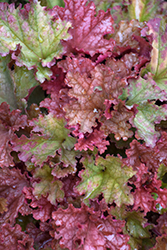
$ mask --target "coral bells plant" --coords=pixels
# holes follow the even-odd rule
[[[167,3],[161,0],[93,1],[82,0],[44,1],[31,0],[25,4],[0,3],[0,206],[0,250],[8,249],[13,250],[88,250],[153,250],[166,249],[167,241],[167,14]]]

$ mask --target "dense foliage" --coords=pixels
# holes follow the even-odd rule
[[[155,250],[166,249],[167,241],[167,47],[167,3],[162,0],[87,1],[83,0],[49,0],[43,1],[31,0],[22,2],[23,6],[16,1],[12,4],[7,2],[0,3],[0,169],[0,250],[8,249],[13,250],[56,250],[60,249],[79,250],[141,250]]]

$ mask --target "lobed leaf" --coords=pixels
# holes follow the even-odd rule
[[[52,214],[52,216],[54,221],[53,225],[55,228],[54,235],[55,239],[60,239],[60,247],[66,247],[70,250],[75,249],[82,249],[93,248],[105,250],[107,248],[114,250],[130,250],[130,246],[127,243],[129,237],[125,235],[121,235],[122,227],[124,226],[124,222],[119,220],[113,220],[110,215],[105,219],[98,218],[97,214],[83,204],[81,208],[75,208],[71,205],[65,210],[60,208]]]
[[[16,138],[15,131],[18,131],[20,127],[21,128],[24,128],[27,124],[27,117],[24,115],[21,116],[20,113],[22,111],[18,110],[14,110],[11,112],[8,105],[5,102],[0,105],[0,167],[5,167],[14,166],[13,159],[10,153],[11,153],[12,149],[11,143],[10,143],[12,139]]]
[[[31,4],[25,5],[23,10],[19,6],[16,10],[13,4],[9,5],[5,3],[0,3],[0,28],[1,32],[0,43],[0,52],[2,56],[7,55],[10,50],[15,51],[20,45],[20,51],[19,55],[12,54],[13,59],[16,59],[16,64],[19,66],[26,66],[29,70],[33,68],[37,68],[37,74],[36,72],[37,79],[41,82],[50,77],[52,73],[46,66],[50,68],[54,63],[54,57],[59,58],[63,52],[63,49],[60,42],[61,39],[67,39],[70,37],[67,33],[69,27],[71,26],[70,23],[63,22],[59,19],[52,21],[52,15],[42,7],[38,1],[34,0]]]
[[[115,100],[119,95],[122,91],[122,87],[126,84],[123,82],[119,81],[119,77],[108,67],[104,65],[97,65],[91,72],[86,65],[87,61],[83,59],[82,61],[78,60],[74,59],[75,60],[70,60],[74,65],[78,66],[73,69],[69,70],[66,77],[66,82],[71,89],[69,90],[68,95],[73,98],[64,108],[66,112],[66,116],[69,120],[67,124],[72,125],[80,124],[80,132],[85,133],[87,132],[92,133],[92,128],[97,126],[96,118],[98,120],[103,113],[105,108],[105,104],[104,103],[106,99],[110,100],[114,103],[116,102]],[[79,72],[83,72],[83,65],[85,65],[84,71],[83,75]],[[80,66],[81,62],[84,63]]]
[[[83,162],[85,169],[84,171],[82,170],[80,175],[82,179],[80,183],[76,186],[76,190],[81,194],[85,194],[83,201],[88,204],[88,199],[92,199],[95,198],[102,193],[106,202],[109,203],[115,202],[119,207],[123,204],[133,204],[133,198],[131,194],[129,189],[126,184],[129,178],[131,178],[135,173],[131,168],[126,166],[122,167],[122,161],[118,158],[107,155],[105,159],[101,157],[97,158],[95,166],[93,159],[87,160],[86,158]]]
[[[1,182],[0,189],[0,198],[4,198],[4,202],[6,199],[6,204],[3,212],[0,216],[0,222],[1,224],[10,222],[11,226],[13,223],[14,225],[15,219],[18,215],[18,213],[22,211],[23,208],[24,212],[24,215],[30,213],[30,210],[27,204],[24,202],[25,198],[24,194],[22,192],[23,188],[27,186],[29,186],[29,184],[25,176],[26,175],[21,174],[20,170],[16,169],[2,168],[4,169],[0,169],[0,184]]]
[[[109,11],[105,12],[101,9],[96,16],[95,7],[93,2],[86,4],[87,0],[79,0],[77,1],[65,0],[65,8],[61,8],[59,7],[53,8],[55,12],[62,20],[69,21],[72,25],[73,29],[70,29],[69,32],[73,38],[63,45],[66,46],[69,53],[75,51],[75,49],[89,53],[92,57],[96,53],[100,53],[104,54],[108,51],[112,51],[114,44],[114,42],[112,38],[108,40],[104,38],[104,34],[105,35],[109,33],[113,33],[114,29],[113,28],[113,20],[111,15]]]
[[[13,227],[9,224],[6,223],[2,225],[0,231],[0,240],[1,238],[0,245],[0,250],[8,249],[12,250],[16,250],[20,249],[21,250],[26,248],[28,250],[34,250],[33,245],[34,241],[33,238],[30,238],[29,235],[24,232],[22,232],[20,225],[17,224]]]
[[[34,191],[33,189],[33,194],[38,200],[42,194],[45,198],[48,195],[47,199],[52,203],[50,204],[56,205],[56,201],[62,201],[64,197],[64,193],[62,189],[63,183],[59,180],[54,180],[54,176],[51,174],[52,170],[48,165],[44,165],[42,168],[38,168],[36,169],[34,174],[33,177],[41,179],[40,180],[40,182],[35,182],[33,183]]]
[[[50,156],[54,157],[56,154],[56,150],[58,150],[62,148],[64,154],[73,148],[75,142],[75,138],[68,136],[69,132],[69,130],[64,127],[65,125],[64,119],[58,119],[55,117],[50,113],[50,114],[45,116],[41,116],[37,119],[32,122],[32,125],[34,125],[34,128],[30,138],[28,138],[24,135],[21,136],[21,138],[16,139],[12,142],[13,144],[13,150],[21,152],[19,154],[20,161],[21,160],[25,162],[31,159],[31,161],[37,165],[41,165],[48,160],[49,155]]]

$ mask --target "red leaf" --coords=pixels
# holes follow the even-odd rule
[[[60,244],[61,247],[68,247],[70,250],[75,249],[85,249],[90,248],[94,249],[95,248],[105,250],[107,247],[113,250],[130,250],[130,246],[127,244],[129,237],[125,235],[122,235],[122,228],[124,225],[124,221],[114,220],[109,216],[104,219],[99,218],[96,213],[89,208],[84,205],[80,208],[75,208],[71,205],[69,205],[68,209],[64,210],[60,208],[55,212],[53,212],[52,216],[54,220],[53,226],[55,227],[55,231],[54,235],[55,239],[60,239],[61,237]]]
[[[74,126],[80,124],[80,133],[92,132],[92,127],[97,127],[97,120],[102,116],[106,109],[105,104],[105,100],[111,100],[111,103],[117,103],[118,96],[122,93],[122,89],[125,85],[125,82],[120,80],[120,77],[112,71],[106,66],[101,64],[96,66],[91,70],[93,64],[90,60],[82,58],[77,59],[68,59],[64,64],[68,71],[66,77],[65,81],[67,85],[71,88],[68,93],[68,94],[71,99],[67,105],[63,108],[66,112],[66,117],[69,121],[68,120],[68,124]],[[67,67],[71,62],[71,66],[69,68]],[[91,67],[89,68],[89,64]]]
[[[37,200],[34,196],[33,193],[33,189],[30,187],[24,187],[23,192],[25,193],[26,199],[31,200],[30,204],[28,205],[32,208],[36,208],[33,210],[32,211],[33,217],[37,220],[42,220],[40,221],[44,222],[50,219],[51,218],[51,214],[54,210],[55,208],[45,197],[41,197],[41,198]]]
[[[144,214],[145,214],[150,211],[155,211],[156,213],[155,205],[156,205],[155,201],[150,192],[146,188],[142,187],[141,188],[137,188],[134,193],[133,195],[134,199],[134,203],[133,210],[137,210],[139,208],[142,210],[144,210]]]
[[[14,110],[11,112],[8,104],[4,103],[3,102],[0,106],[0,167],[3,167],[14,166],[13,159],[11,155],[10,154],[12,150],[12,148],[10,144],[10,140],[12,140],[15,136],[14,132],[19,130],[19,128],[24,128],[27,124],[27,119],[25,115],[23,116],[20,115],[21,110]]]
[[[41,229],[37,228],[32,222],[28,224],[26,228],[26,232],[28,233],[29,237],[30,237],[34,240],[34,244],[36,247],[36,249],[44,249],[42,248],[48,246],[48,242],[49,244],[52,240],[52,237],[50,236],[49,231],[53,230],[52,229],[51,225],[49,225],[46,223],[40,223],[40,228]]]
[[[146,143],[140,144],[138,141],[134,140],[130,143],[130,149],[127,149],[126,152],[127,157],[124,161],[126,165],[127,164],[134,167],[133,168],[134,170],[138,170],[141,163],[143,163],[147,166],[149,171],[154,173],[158,168],[161,163],[162,163],[159,157],[159,155],[154,148],[147,147],[145,144]]]
[[[94,146],[97,147],[100,154],[104,153],[107,148],[106,146],[109,145],[109,142],[105,140],[106,136],[103,131],[100,131],[96,129],[95,128],[93,132],[89,134],[84,136],[85,135],[81,133],[80,132],[78,141],[75,145],[75,150],[80,150],[80,151],[89,149],[93,151],[94,150]]]
[[[3,213],[0,217],[0,223],[9,222],[12,224],[15,222],[15,218],[17,217],[18,213],[22,211],[22,207],[24,207],[24,214],[29,214],[31,211],[28,206],[28,205],[25,204],[25,197],[22,191],[24,187],[29,185],[29,184],[25,176],[21,174],[20,170],[16,169],[2,168],[4,169],[0,169],[0,181],[1,185],[0,186],[0,196],[5,198],[6,200],[7,198],[7,211]]]
[[[73,38],[67,42],[62,43],[67,46],[67,51],[70,52],[75,49],[89,53],[92,57],[96,53],[100,53],[105,54],[108,50],[112,51],[114,44],[114,42],[112,38],[108,40],[104,38],[104,35],[114,32],[113,25],[113,20],[110,14],[110,10],[105,13],[103,10],[100,10],[96,17],[95,6],[93,2],[86,5],[87,0],[80,0],[76,1],[72,0],[65,0],[65,8],[61,8],[57,6],[54,8],[54,12],[63,20],[70,21],[72,24],[73,30],[71,28],[69,32]]]
[[[132,137],[133,133],[131,130],[129,130],[131,127],[132,126],[128,123],[129,121],[133,116],[134,115],[133,112],[128,110],[124,105],[123,101],[119,100],[121,101],[114,107],[114,111],[111,111],[111,118],[103,121],[103,123],[100,129],[105,132],[103,133],[106,135],[113,133],[115,134],[115,138],[116,140],[120,140],[121,138],[125,141],[129,139],[128,138]],[[103,120],[102,118],[101,121]]]
[[[2,225],[0,229],[0,250],[10,249],[11,250],[34,250],[33,245],[33,239],[31,238],[28,237],[30,236],[21,231],[21,229],[20,225],[17,224],[13,227],[11,227],[8,223],[7,225],[6,223]]]

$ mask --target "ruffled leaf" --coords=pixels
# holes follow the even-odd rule
[[[50,203],[50,201],[48,201],[46,197],[42,196],[41,198],[36,199],[34,195],[33,194],[33,188],[29,187],[24,187],[23,192],[25,195],[26,200],[27,198],[27,203],[29,200],[29,205],[30,209],[34,208],[33,209],[31,212],[34,219],[39,220],[42,222],[44,222],[51,219],[51,215],[54,210],[55,210],[55,206]]]
[[[119,206],[124,203],[127,204],[133,204],[133,198],[131,194],[129,189],[126,184],[129,178],[131,178],[135,173],[131,168],[126,166],[122,167],[122,161],[118,158],[107,155],[106,159],[99,157],[96,161],[96,166],[91,158],[90,160],[86,159],[83,162],[85,169],[80,175],[83,180],[76,186],[76,190],[81,194],[85,194],[84,202],[88,203],[88,199],[92,199],[103,193],[106,202],[109,203],[115,202]]]
[[[103,131],[100,131],[96,129],[94,129],[94,131],[90,134],[84,136],[84,134],[79,133],[79,138],[76,144],[75,145],[75,149],[80,151],[85,150],[85,151],[89,149],[93,151],[95,146],[96,147],[97,147],[100,154],[104,153],[107,148],[106,146],[109,145],[109,141],[106,140],[106,136]]]
[[[69,22],[63,22],[59,19],[52,21],[52,15],[43,8],[45,7],[41,7],[39,2],[34,0],[35,1],[27,5],[22,10],[19,6],[16,10],[13,4],[9,5],[5,3],[1,3],[0,8],[0,24],[1,28],[0,47],[0,52],[3,56],[9,53],[10,49],[13,51],[17,49],[18,45],[20,46],[20,52],[18,56],[13,54],[13,59],[16,59],[16,63],[19,67],[25,65],[29,70],[35,67],[37,68],[37,79],[41,82],[50,77],[51,73],[48,69],[42,67],[51,67],[54,62],[54,57],[60,57],[63,51],[60,41],[62,39],[67,39],[70,37],[67,33],[69,27],[71,26]]]
[[[77,65],[74,69],[70,69],[66,77],[66,82],[69,87],[73,87],[69,90],[69,96],[74,98],[63,108],[66,112],[66,117],[69,119],[68,124],[71,125],[75,125],[80,124],[80,132],[85,133],[87,132],[92,133],[92,128],[97,126],[96,118],[98,120],[103,113],[105,109],[105,105],[104,103],[106,99],[113,101],[114,104],[116,98],[121,94],[123,85],[125,87],[125,82],[119,81],[119,77],[112,71],[107,67],[103,65],[97,65],[91,72],[88,68],[86,64],[88,60],[81,60],[83,61],[78,60],[74,59],[71,63]],[[81,74],[79,73],[83,72],[83,65],[85,66],[85,73]],[[81,62],[84,64],[80,66]]]
[[[2,197],[7,200],[7,209],[5,209],[3,214],[1,214],[0,219],[0,223],[9,222],[12,224],[15,222],[15,218],[18,216],[18,212],[22,211],[22,206],[24,209],[24,213],[27,214],[30,212],[28,205],[24,203],[25,199],[25,197],[22,191],[24,187],[29,186],[29,184],[25,176],[21,174],[21,173],[18,169],[14,169],[4,168],[0,170],[0,184],[1,182],[0,189],[0,197]]]
[[[64,127],[65,124],[64,119],[58,119],[55,117],[50,113],[50,114],[45,116],[41,116],[37,119],[32,122],[32,125],[34,125],[33,131],[30,138],[27,138],[27,137],[23,135],[19,138],[12,142],[14,144],[13,149],[13,150],[18,151],[20,151],[19,156],[20,160],[24,161],[25,162],[31,159],[31,161],[37,165],[42,165],[44,161],[45,163],[50,155],[51,156],[54,157],[56,154],[56,150],[60,149],[62,148],[64,155],[66,151],[71,150],[73,147],[75,142],[75,138],[68,136],[69,132],[69,130]],[[61,154],[61,149],[60,152]]]
[[[24,128],[27,124],[27,117],[24,115],[21,116],[20,113],[22,111],[18,110],[14,110],[11,112],[8,105],[6,103],[2,103],[0,106],[0,167],[3,167],[14,166],[13,159],[11,155],[12,148],[10,143],[12,139],[16,138],[16,136],[14,132],[19,130],[19,128]]]
[[[64,43],[65,46],[67,46],[68,52],[72,52],[75,49],[89,53],[92,57],[96,53],[100,53],[105,54],[108,50],[112,51],[114,44],[113,38],[108,40],[104,38],[104,34],[105,35],[109,33],[113,33],[114,29],[113,28],[113,20],[111,15],[109,11],[105,12],[101,9],[97,15],[96,15],[94,2],[92,2],[86,5],[87,0],[79,0],[77,1],[65,0],[65,8],[61,8],[56,6],[54,9],[56,14],[63,20],[71,22],[73,29],[70,29],[69,33],[72,35],[72,39]]]
[[[21,229],[20,225],[17,224],[13,227],[10,226],[10,224],[5,224],[1,226],[0,233],[0,250],[8,249],[12,250],[16,250],[20,249],[20,250],[24,249],[31,250],[35,250],[33,247],[33,243],[34,243],[33,239],[29,237],[29,235],[21,231]]]
[[[33,176],[35,178],[39,178],[40,180],[40,182],[36,182],[33,184],[34,190],[33,189],[33,194],[38,200],[42,194],[45,198],[46,197],[48,193],[48,195],[47,199],[52,203],[50,204],[56,205],[56,201],[62,201],[64,197],[64,193],[62,189],[63,183],[59,180],[54,180],[54,176],[51,174],[52,170],[48,165],[45,165],[41,168],[37,168]]]
[[[61,237],[60,244],[61,247],[66,247],[70,250],[75,249],[82,249],[93,248],[105,250],[107,248],[114,250],[130,250],[130,246],[127,243],[129,237],[125,235],[121,235],[122,228],[124,225],[124,221],[114,220],[109,216],[105,219],[98,218],[97,214],[90,209],[84,205],[80,208],[75,208],[70,204],[66,211],[60,208],[55,212],[53,212],[52,216],[54,220],[54,225],[55,229],[54,235],[55,239],[60,239]]]
[[[109,110],[109,112],[111,117],[112,118],[104,120],[104,122],[102,118],[101,121],[103,121],[101,128],[100,128],[103,132],[104,130],[105,135],[107,135],[111,133],[113,133],[115,134],[115,138],[116,140],[120,140],[121,138],[125,141],[129,140],[127,139],[131,137],[132,137],[133,133],[130,129],[131,127],[130,123],[129,125],[129,121],[134,115],[134,113],[126,108],[123,102],[120,101],[117,105],[114,106],[114,110],[110,112]]]

